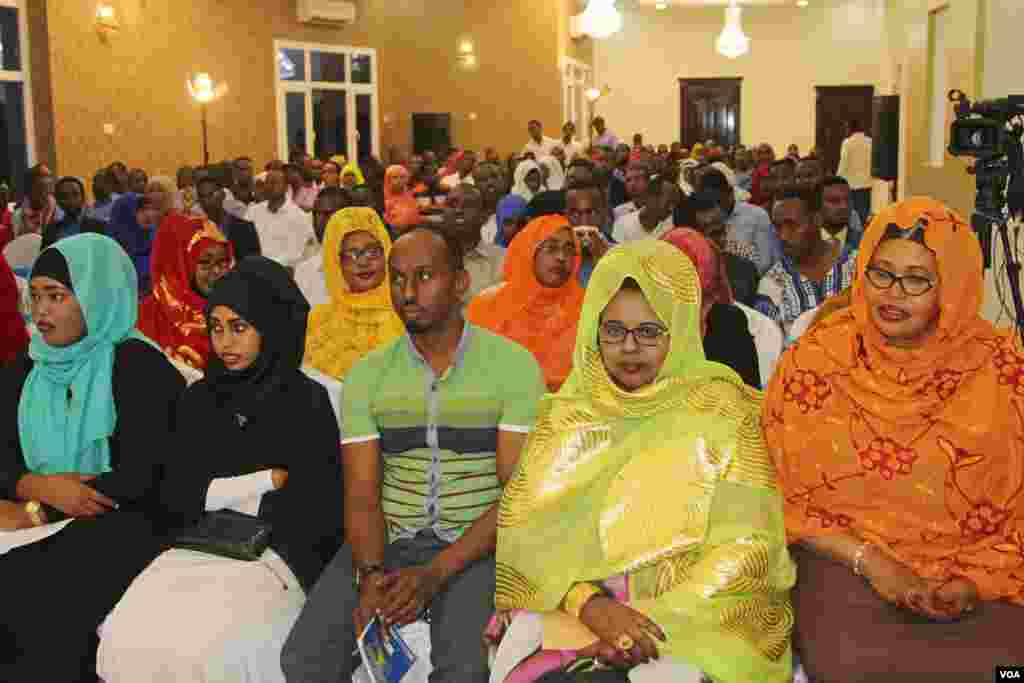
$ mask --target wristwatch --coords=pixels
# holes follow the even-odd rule
[[[355,570],[355,585],[358,590],[365,579],[374,574],[385,571],[384,565],[378,564],[367,564],[369,565],[357,566]]]
[[[24,507],[33,525],[34,526],[38,527],[46,524],[46,521],[41,503],[37,501],[28,501]]]

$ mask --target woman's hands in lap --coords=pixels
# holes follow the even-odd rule
[[[666,638],[663,632],[652,620],[627,605],[605,597],[597,596],[587,602],[580,614],[581,621],[600,638],[600,642],[579,653],[584,656],[595,656],[612,665],[623,668],[658,659],[657,639],[665,643]],[[619,644],[625,635],[634,644],[629,650],[621,650]]]
[[[896,604],[928,618],[939,621],[954,620],[973,610],[978,600],[977,586],[969,579],[959,578],[946,582],[930,581],[920,577],[910,568],[878,552],[867,566],[867,578],[878,595],[890,603]]]
[[[97,477],[93,475],[85,475],[74,473],[64,473],[51,475],[25,475],[31,478],[28,487],[19,486],[19,495],[28,500],[36,500],[51,506],[71,517],[91,517],[103,514],[118,507],[116,502],[86,484]]]

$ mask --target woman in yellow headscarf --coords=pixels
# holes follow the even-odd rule
[[[588,681],[587,674],[577,673],[584,657],[596,657],[620,669],[645,668],[669,681],[697,681],[703,675],[731,683],[782,683],[791,679],[790,633],[793,620],[788,594],[796,573],[785,546],[782,503],[761,432],[760,393],[747,388],[733,370],[705,360],[701,336],[701,285],[690,259],[665,242],[644,239],[612,250],[600,261],[588,285],[579,324],[572,373],[557,394],[545,396],[515,475],[504,491],[498,519],[496,619],[488,635],[493,642],[509,639],[509,648],[499,647],[492,672],[508,683],[527,683],[547,674],[545,681]],[[522,661],[510,653],[529,629],[540,630],[540,651]],[[596,680],[628,681],[624,670],[619,678],[605,671]],[[512,623],[502,635],[501,622]]]
[[[327,225],[323,246],[323,269],[331,302],[315,307],[310,315],[306,343],[305,364],[341,381],[355,361],[378,346],[392,340],[404,332],[404,327],[393,309],[387,277],[387,261],[392,244],[385,227],[374,209],[352,207],[336,212]]]
[[[365,184],[365,178],[357,162],[353,160],[347,163],[342,167],[341,174],[341,184],[345,189],[350,190],[356,186]]]

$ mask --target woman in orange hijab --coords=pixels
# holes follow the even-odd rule
[[[543,370],[548,388],[552,393],[559,389],[572,368],[572,357],[584,293],[577,277],[580,261],[578,241],[566,218],[554,214],[532,220],[509,245],[504,264],[504,282],[479,294],[469,305],[466,316],[469,321],[519,343],[532,352]]]
[[[407,229],[420,223],[421,217],[418,204],[413,193],[409,187],[410,173],[403,165],[391,165],[385,172],[384,190],[385,208],[385,222],[394,228],[400,233]]]
[[[767,392],[763,420],[766,438],[783,487],[787,529],[800,570],[795,600],[797,641],[806,670],[813,680],[869,680],[875,682],[915,680],[990,681],[997,663],[1024,664],[1021,631],[1024,626],[1024,356],[1019,341],[979,317],[983,296],[982,253],[970,226],[936,200],[917,198],[892,206],[874,219],[862,241],[850,305],[815,324],[785,355]]]
[[[207,298],[215,281],[235,265],[232,245],[211,221],[172,212],[161,224],[154,241],[151,265],[153,289],[140,305],[137,329],[155,342],[173,361],[204,371],[211,350],[204,310]]]

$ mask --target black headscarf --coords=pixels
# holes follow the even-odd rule
[[[227,369],[219,357],[212,355],[206,370],[206,377],[219,405],[235,414],[241,424],[257,415],[266,399],[285,386],[300,368],[304,354],[309,304],[286,269],[278,263],[261,256],[250,256],[240,262],[236,268],[217,281],[208,299],[206,314],[208,322],[211,311],[218,306],[228,307],[256,328],[262,338],[261,352],[255,362],[244,370],[234,371]]]

